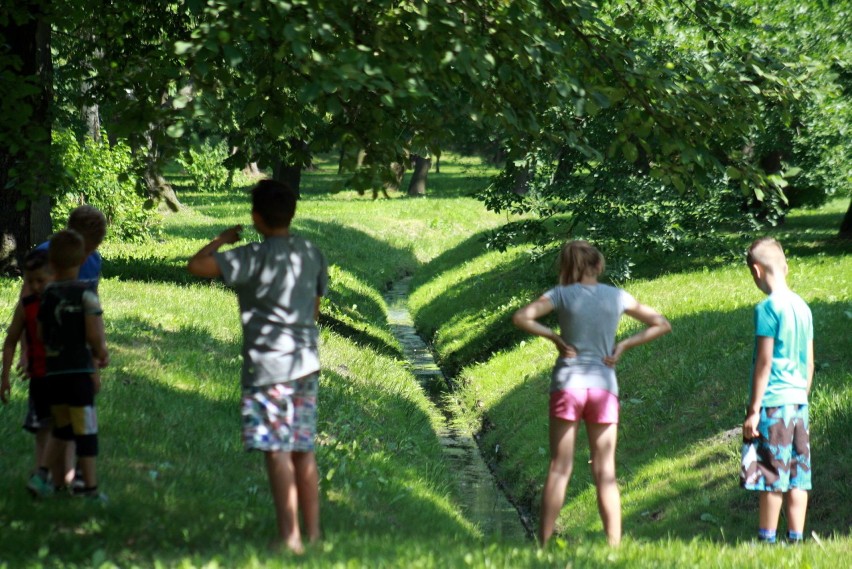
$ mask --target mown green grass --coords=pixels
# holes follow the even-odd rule
[[[62,499],[33,503],[23,488],[31,463],[32,439],[18,428],[25,410],[25,389],[16,382],[11,404],[0,409],[0,529],[0,567],[270,567],[299,564],[310,567],[573,567],[747,566],[755,552],[725,519],[732,448],[721,445],[728,458],[717,461],[715,446],[683,445],[724,431],[740,394],[742,351],[748,348],[748,321],[725,336],[738,340],[723,354],[710,339],[694,340],[695,360],[709,368],[728,355],[739,376],[721,381],[720,409],[697,428],[683,430],[671,401],[684,389],[715,385],[717,373],[672,373],[658,360],[661,353],[681,354],[672,343],[628,356],[622,373],[625,398],[651,400],[652,387],[664,402],[641,414],[626,406],[620,454],[627,534],[623,548],[611,550],[596,533],[596,514],[580,478],[562,521],[566,539],[544,553],[529,543],[488,543],[463,515],[435,433],[442,417],[413,379],[385,322],[384,287],[404,274],[415,274],[418,326],[433,333],[439,353],[452,354],[464,386],[459,395],[469,412],[478,409],[472,397],[476,384],[491,426],[484,446],[500,445],[500,471],[519,496],[543,479],[544,410],[539,406],[541,376],[551,358],[543,348],[514,334],[505,317],[513,307],[542,291],[553,270],[547,258],[531,264],[521,248],[502,255],[482,250],[481,234],[506,220],[488,212],[466,194],[487,182],[485,171],[468,162],[446,160],[440,175],[430,174],[434,195],[426,199],[371,199],[335,189],[336,173],[327,162],[308,174],[294,229],[316,241],[328,256],[333,278],[322,321],[319,459],[324,541],[298,561],[267,550],[275,522],[261,457],[241,450],[238,413],[239,329],[234,295],[219,284],[192,279],[184,269],[186,258],[227,225],[250,222],[244,188],[221,194],[201,194],[181,186],[178,193],[187,209],[166,219],[163,241],[140,246],[108,242],[101,248],[106,260],[101,291],[112,358],[98,402],[102,436],[101,479],[110,501],[104,508]],[[675,319],[676,331],[724,316],[736,328],[739,316],[757,296],[734,281],[713,297],[725,300],[720,307],[675,279],[659,283],[673,288],[665,298],[651,280],[629,286],[639,297],[666,310],[685,296],[683,313]],[[849,354],[838,345],[817,355],[840,379],[834,393],[827,390],[819,412],[836,418],[821,439],[844,445],[852,403],[842,385]],[[832,539],[823,531],[823,543],[792,550],[760,549],[760,555],[783,567],[829,567],[850,546],[848,537]],[[846,258],[830,254],[819,273],[826,291],[811,295],[828,299],[816,318],[841,320],[850,280],[828,266],[848,267]],[[0,321],[8,321],[20,282],[0,278]],[[678,530],[673,526],[702,513],[712,514],[726,532],[709,524],[705,531]],[[642,515],[648,504],[666,501],[669,527]],[[695,487],[710,475],[722,482],[704,491],[696,504]],[[743,520],[753,520],[754,505],[741,503]],[[837,462],[838,486],[849,472]],[[722,276],[745,280],[732,266]],[[472,412],[467,421],[477,425],[481,416]],[[663,437],[648,436],[660,423]],[[689,405],[697,412],[706,397]],[[519,369],[529,377],[518,383]],[[741,294],[731,301],[724,292]]]

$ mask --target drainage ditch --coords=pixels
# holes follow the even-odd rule
[[[441,395],[450,385],[437,365],[430,349],[417,333],[407,306],[411,277],[405,277],[395,283],[384,296],[388,307],[388,321],[393,333],[400,343],[411,370],[421,385],[444,415],[444,421],[438,434],[450,472],[455,473],[457,487],[463,513],[473,523],[477,525],[485,537],[491,539],[523,540],[531,537],[529,522],[509,500],[498,484],[483,458],[474,437],[454,426],[456,417],[454,411]]]

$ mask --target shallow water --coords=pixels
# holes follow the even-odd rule
[[[461,508],[468,519],[479,527],[485,538],[495,539],[522,540],[529,538],[529,533],[518,511],[509,501],[499,487],[483,458],[474,438],[462,431],[453,427],[454,419],[452,411],[438,395],[431,398],[444,414],[446,420],[438,433],[449,472],[455,473]],[[388,308],[388,321],[392,331],[399,341],[412,372],[426,391],[433,395],[446,390],[449,384],[435,361],[429,348],[417,333],[407,306],[410,276],[397,281],[385,295]]]

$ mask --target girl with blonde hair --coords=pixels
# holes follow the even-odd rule
[[[560,254],[559,284],[514,314],[513,322],[519,329],[551,340],[559,353],[551,377],[549,413],[550,464],[542,496],[539,539],[543,547],[551,538],[572,471],[575,443],[580,421],[585,420],[592,460],[592,470],[597,492],[599,510],[608,541],[612,545],[618,545],[621,538],[621,514],[620,495],[616,482],[615,453],[619,415],[618,385],[614,368],[624,352],[668,333],[672,329],[666,318],[654,309],[641,304],[625,290],[598,282],[605,265],[603,254],[586,241],[575,240],[565,243]],[[618,342],[614,340],[621,314],[625,314],[647,325],[643,330]],[[536,321],[555,310],[560,329],[558,333]]]

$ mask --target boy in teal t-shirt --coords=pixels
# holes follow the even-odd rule
[[[770,238],[755,240],[749,249],[747,261],[755,283],[768,296],[755,307],[755,350],[750,397],[743,426],[743,437],[746,442],[740,482],[744,488],[760,492],[759,539],[771,543],[775,541],[779,514],[786,497],[789,541],[797,542],[802,540],[811,480],[808,398],[814,371],[812,315],[808,305],[786,285],[788,266],[780,242]]]

